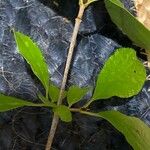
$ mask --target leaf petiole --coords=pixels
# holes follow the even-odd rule
[[[91,99],[82,107],[84,109],[89,107],[90,105],[90,104],[95,100]]]
[[[72,112],[81,113],[82,114],[91,116],[96,117],[100,117],[97,113],[89,112],[90,111],[85,111],[79,108],[70,108],[71,113]]]
[[[34,103],[30,103],[28,106],[41,107],[50,107],[55,108],[57,105],[53,103],[49,102],[45,103],[36,103],[38,104]]]

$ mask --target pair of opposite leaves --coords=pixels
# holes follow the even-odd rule
[[[116,96],[124,98],[130,97],[137,94],[141,89],[144,83],[146,76],[146,72],[144,67],[141,62],[137,59],[136,54],[134,50],[129,48],[120,48],[107,60],[101,72],[99,73],[96,85],[92,99],[95,100],[101,99],[105,99],[109,98],[113,96]],[[58,98],[59,93],[59,89],[52,85],[50,84],[49,86],[49,79],[48,68],[43,56],[41,52],[35,43],[33,43],[31,39],[28,37],[19,32],[14,32],[16,41],[19,48],[20,53],[26,60],[30,65],[34,73],[39,79],[45,88],[51,98],[53,102],[56,102]],[[70,87],[67,93],[67,99],[69,106],[70,106],[77,102],[84,96],[87,91],[87,87],[82,89],[75,86],[71,87]]]

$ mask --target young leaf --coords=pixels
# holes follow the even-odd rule
[[[35,43],[27,36],[19,32],[14,32],[15,38],[19,51],[19,52],[26,60],[30,65],[34,73],[39,79],[45,88],[48,95],[49,79],[48,68],[46,63],[41,52],[41,51]]]
[[[34,103],[22,100],[17,98],[12,98],[14,97],[7,96],[0,94],[0,112],[8,111],[12,109],[19,108],[17,107],[30,106],[36,106],[39,104],[34,104]]]
[[[134,117],[130,117],[123,114],[119,112],[115,111],[108,111],[104,112],[100,112],[99,115],[99,116],[105,119],[109,122],[125,136],[128,142],[133,148],[135,150],[149,150],[150,148],[150,128],[143,122],[139,119]]]
[[[43,93],[38,92],[40,93],[37,94],[39,99],[44,103],[46,103],[50,101],[45,97],[41,94]]]
[[[52,110],[60,117],[60,118],[62,121],[67,122],[71,122],[72,120],[72,115],[68,107],[63,105],[61,105],[56,107]]]
[[[116,96],[124,98],[130,97],[134,95],[138,94],[142,87],[145,81],[146,77],[146,71],[142,63],[137,59],[136,54],[134,50],[130,48],[121,48],[117,50],[114,55],[113,55],[108,59],[99,75],[98,74],[98,79],[96,85],[95,92],[94,90],[93,100],[101,99],[105,99],[109,98],[113,96]]]
[[[89,89],[87,88],[80,88],[76,86],[71,86],[68,91],[67,96],[67,100],[70,108],[73,104],[74,104],[81,100],[82,97],[86,94]]]
[[[111,18],[114,23],[134,42],[135,42],[135,44],[141,47],[147,49],[145,50],[150,50],[150,30],[147,28],[132,15],[128,10],[124,8],[123,4],[118,0],[105,0],[106,7]]]
[[[50,83],[49,90],[49,97],[51,98],[52,102],[57,102],[57,101],[59,97],[60,89],[55,86],[51,84]],[[63,94],[63,100],[66,96],[66,91],[64,91]]]

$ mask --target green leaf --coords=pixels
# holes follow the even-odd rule
[[[38,98],[44,103],[46,103],[50,101],[45,97],[43,96],[41,92],[38,93]]]
[[[39,92],[38,95],[39,99],[45,104],[42,106],[51,107],[56,107],[57,105],[55,103],[51,102]]]
[[[117,50],[114,55],[113,55],[108,59],[99,75],[98,74],[98,79],[96,85],[95,92],[94,90],[93,100],[101,99],[105,99],[109,98],[113,96],[116,96],[124,98],[130,97],[134,95],[138,94],[142,87],[145,81],[146,77],[146,71],[142,63],[137,59],[136,54],[134,50],[130,48],[121,48]]]
[[[71,122],[72,120],[72,115],[68,107],[63,105],[59,105],[61,106],[57,106],[57,107],[53,109],[55,113],[59,116],[62,121],[67,122]]]
[[[49,97],[51,98],[52,102],[57,102],[57,101],[59,98],[60,89],[55,86],[51,84],[50,83],[49,90]],[[62,96],[63,100],[66,96],[66,93],[68,92],[64,91],[63,94],[63,98]]]
[[[16,98],[8,96],[7,96],[0,94],[0,112],[8,111],[12,109],[19,108],[17,107],[30,106],[36,106],[39,104],[34,104],[34,103],[26,101]]]
[[[39,79],[45,88],[46,90],[46,92],[48,95],[49,80],[48,66],[47,65],[41,52],[41,51],[35,43],[27,36],[19,32],[14,32],[16,42],[19,49],[19,53],[23,56],[30,65],[32,69],[32,70],[34,73]]]
[[[81,100],[82,97],[86,94],[89,89],[87,88],[80,88],[76,86],[71,86],[68,91],[67,96],[67,100],[70,108],[73,104],[74,104]]]
[[[135,150],[149,150],[150,148],[150,128],[139,119],[134,117],[130,117],[123,114],[119,112],[115,111],[107,111],[105,112],[101,112],[100,111],[99,116],[105,119],[109,122],[125,136],[128,142],[133,148]]]
[[[124,8],[123,4],[118,0],[105,0],[106,7],[111,18],[114,23],[134,42],[135,42],[135,44],[141,47],[147,49],[145,50],[150,50],[150,30],[147,28],[132,15],[128,10]]]

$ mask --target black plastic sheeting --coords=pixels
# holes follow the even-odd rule
[[[50,78],[56,86],[60,86],[62,80],[65,63],[70,40],[73,29],[74,19],[78,10],[77,1],[71,0],[62,0],[56,2],[43,0],[1,0],[0,3],[0,92],[9,95],[32,101],[38,101],[37,94],[39,90],[43,92],[43,89],[37,78],[33,74],[29,66],[18,52],[11,30],[13,28],[30,36],[40,47],[45,57],[49,67]],[[123,46],[136,48],[128,38],[121,33],[111,21],[105,9],[104,2],[100,1],[92,5],[86,10],[80,30],[68,81],[67,87],[73,84],[79,85],[80,87],[89,86],[93,86],[94,87],[97,75],[110,55],[114,52],[116,48]],[[50,110],[45,108],[23,108],[0,114],[0,150],[43,150],[45,146],[50,126],[51,118],[52,116]],[[106,121],[75,114],[72,123],[67,124],[60,122],[53,145],[53,149],[64,150],[118,150],[120,149],[125,150],[132,149],[127,143],[122,135],[109,124]],[[121,100],[118,98],[114,98],[109,101],[105,101],[97,102],[93,107],[99,110],[116,109],[128,114],[136,116],[142,119],[148,124],[150,125],[150,103],[149,82],[146,83],[142,91],[136,96],[128,100]],[[90,91],[81,103],[85,102],[91,95],[92,91]],[[126,2],[126,6],[133,6],[133,4],[129,5]]]

